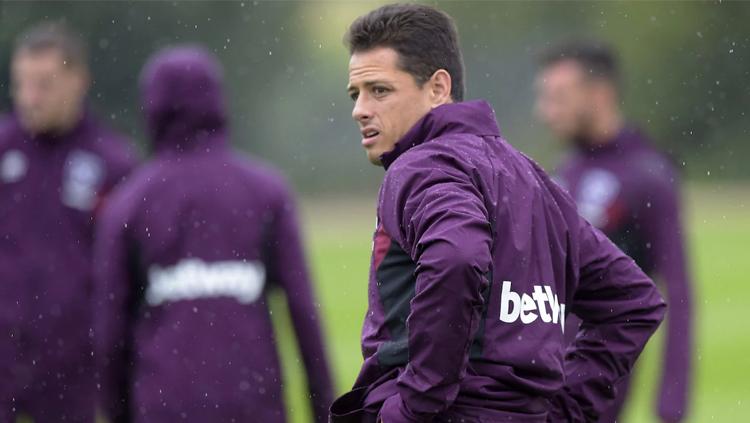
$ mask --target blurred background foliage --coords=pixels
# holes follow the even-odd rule
[[[232,112],[233,140],[237,147],[279,165],[289,176],[297,189],[305,193],[355,193],[377,188],[381,172],[366,163],[350,113],[352,105],[345,94],[348,56],[341,39],[350,21],[381,3],[367,2],[251,2],[2,2],[0,6],[0,110],[8,111],[8,62],[14,38],[25,28],[41,20],[65,20],[89,41],[95,82],[90,96],[93,110],[115,128],[127,134],[147,153],[139,105],[138,76],[145,59],[160,47],[181,43],[202,43],[217,54],[225,66],[226,88]],[[736,2],[432,2],[456,17],[466,60],[467,98],[484,98],[494,104],[502,130],[510,142],[552,170],[559,159],[560,146],[532,116],[535,57],[548,44],[573,37],[602,38],[619,50],[624,74],[624,107],[630,119],[650,132],[663,150],[670,152],[690,180],[750,179],[750,167],[743,163],[749,155],[750,53],[750,3]]]

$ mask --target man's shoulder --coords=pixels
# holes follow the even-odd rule
[[[640,185],[662,184],[667,185],[672,185],[679,182],[679,171],[673,159],[667,154],[652,146],[647,146],[636,151],[630,156],[629,171],[632,175],[635,182]]]
[[[266,189],[277,191],[287,191],[289,183],[288,179],[282,171],[274,165],[251,155],[240,151],[232,150],[229,153],[230,160],[245,177],[253,183]]]
[[[11,129],[14,124],[14,119],[11,114],[4,113],[0,113],[0,131],[6,131]]]
[[[15,143],[13,142],[18,142],[20,133],[18,125],[15,119],[12,115],[8,114],[0,114],[0,148]]]
[[[402,154],[389,168],[387,173],[419,172],[425,170],[445,170],[452,169],[463,170],[476,166],[476,160],[482,158],[481,146],[483,141],[481,136],[470,134],[445,134],[413,147]]]

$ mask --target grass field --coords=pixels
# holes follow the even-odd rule
[[[696,324],[695,381],[689,422],[717,422],[750,421],[750,329],[747,320],[750,309],[750,186],[715,186],[702,185],[689,187],[685,194],[687,208],[688,238],[695,284]],[[361,200],[319,199],[305,201],[302,208],[307,237],[309,258],[315,277],[329,345],[329,356],[334,370],[339,394],[350,387],[360,367],[359,333],[366,307],[367,275],[374,217],[374,198]],[[294,423],[309,423],[304,376],[280,297],[273,301],[285,368],[285,382],[290,421]],[[641,358],[624,422],[648,423],[657,421],[653,414],[654,379],[659,373],[660,341],[658,335]]]

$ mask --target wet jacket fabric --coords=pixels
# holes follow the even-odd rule
[[[679,190],[679,175],[670,160],[654,148],[653,144],[643,132],[632,126],[627,126],[608,143],[593,147],[583,142],[563,164],[557,174],[558,181],[566,188],[577,203],[581,213],[587,220],[600,229],[617,245],[635,260],[645,272],[663,284],[669,304],[658,406],[658,413],[666,421],[677,421],[684,416],[688,401],[692,344],[692,301],[690,276],[686,263]]]
[[[44,421],[50,418],[93,420],[94,403],[91,399],[94,388],[89,331],[91,326],[91,252],[98,211],[110,191],[134,166],[136,157],[125,138],[110,130],[86,113],[71,130],[59,135],[31,135],[24,129],[16,115],[0,117],[0,362],[0,405],[4,414],[14,409]]]
[[[324,421],[332,392],[316,304],[305,263],[293,199],[282,177],[274,169],[232,151],[227,142],[226,115],[222,101],[219,65],[204,50],[188,47],[164,51],[149,62],[143,73],[144,106],[157,155],[116,192],[103,215],[96,246],[97,322],[95,329],[96,352],[104,409],[114,421],[285,422],[280,366],[266,296],[274,288],[284,289],[305,365],[316,421]]]
[[[426,115],[382,159],[386,172],[379,196],[378,215],[369,285],[369,304],[362,335],[364,363],[353,391],[336,401],[332,408],[332,421],[347,421],[348,415],[378,415],[384,423],[464,421],[497,422],[591,421],[614,396],[610,386],[628,373],[641,350],[661,321],[665,306],[651,280],[600,232],[578,216],[574,201],[537,166],[502,139],[491,107],[481,100],[440,106]],[[584,319],[573,348],[566,353],[562,330],[569,312]]]

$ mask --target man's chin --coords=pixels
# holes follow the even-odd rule
[[[379,152],[369,151],[367,153],[368,161],[369,159],[370,163],[376,166],[381,166],[382,168],[382,164],[381,157],[382,153]]]
[[[25,130],[33,134],[37,134],[44,133],[48,131],[48,125],[43,122],[33,119],[25,119],[21,118],[21,123]]]

